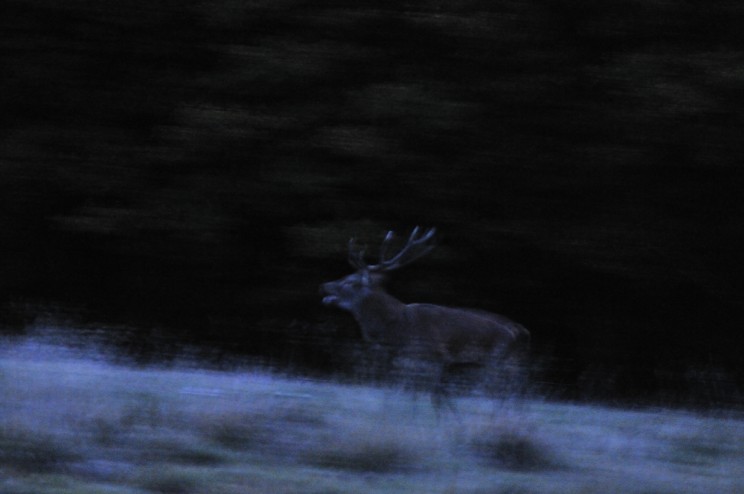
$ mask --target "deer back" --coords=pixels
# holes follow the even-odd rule
[[[406,319],[408,323],[408,331],[412,338],[414,344],[433,346],[432,350],[442,359],[454,363],[480,363],[489,358],[493,353],[508,349],[516,342],[526,339],[529,335],[525,328],[503,316],[482,310],[446,307],[432,304],[408,304],[406,308]]]

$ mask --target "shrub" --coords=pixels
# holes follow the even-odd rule
[[[145,472],[140,476],[137,483],[142,487],[152,492],[164,494],[188,494],[192,493],[203,492],[203,483],[192,473],[175,468],[166,468],[164,469],[152,469]]]
[[[558,466],[552,455],[545,446],[539,444],[528,436],[512,432],[504,432],[484,435],[471,441],[471,447],[478,455],[497,467],[518,471],[536,471],[554,469]]]
[[[306,463],[316,466],[358,472],[383,473],[413,470],[418,462],[417,455],[406,442],[405,438],[398,438],[385,435],[376,435],[369,431],[365,432],[343,434],[339,433],[326,437],[315,443],[316,446],[305,451],[303,458]]]
[[[78,456],[73,451],[54,436],[20,428],[14,428],[7,426],[0,429],[0,465],[16,470],[30,473],[44,471],[56,471],[62,469],[65,464],[76,460]]]

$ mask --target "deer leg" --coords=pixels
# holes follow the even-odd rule
[[[451,397],[448,388],[448,383],[447,379],[449,374],[450,368],[450,364],[443,364],[439,370],[433,388],[431,398],[433,407],[439,416],[443,407],[448,408],[451,412],[456,413],[456,408],[454,402]]]

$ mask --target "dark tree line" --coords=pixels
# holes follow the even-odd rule
[[[742,218],[744,46],[741,33],[744,9],[733,2],[700,7],[688,2],[574,2],[490,1],[370,3],[278,1],[236,2],[66,2],[10,0],[0,18],[2,73],[0,80],[0,321],[8,331],[24,330],[41,314],[109,329],[125,345],[148,353],[179,342],[213,346],[312,371],[353,372],[361,352],[353,322],[320,306],[317,284],[346,273],[345,244],[354,235],[374,247],[388,228],[404,231],[416,224],[437,226],[443,234],[436,254],[396,276],[390,289],[404,300],[480,307],[506,314],[532,329],[536,354],[544,361],[541,378],[572,394],[607,397],[667,396],[675,400],[708,383],[697,376],[725,376],[724,395],[742,382]]]

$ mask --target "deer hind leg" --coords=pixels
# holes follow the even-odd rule
[[[508,352],[495,352],[489,360],[484,370],[483,391],[492,403],[492,414],[495,419],[498,415],[502,420],[507,413],[517,413],[525,408],[528,385],[528,378],[526,370],[517,356]]]
[[[445,408],[454,413],[458,412],[457,411],[454,400],[452,397],[450,390],[450,380],[452,372],[452,364],[443,364],[438,370],[436,374],[432,389],[431,398],[432,404],[438,416]]]

